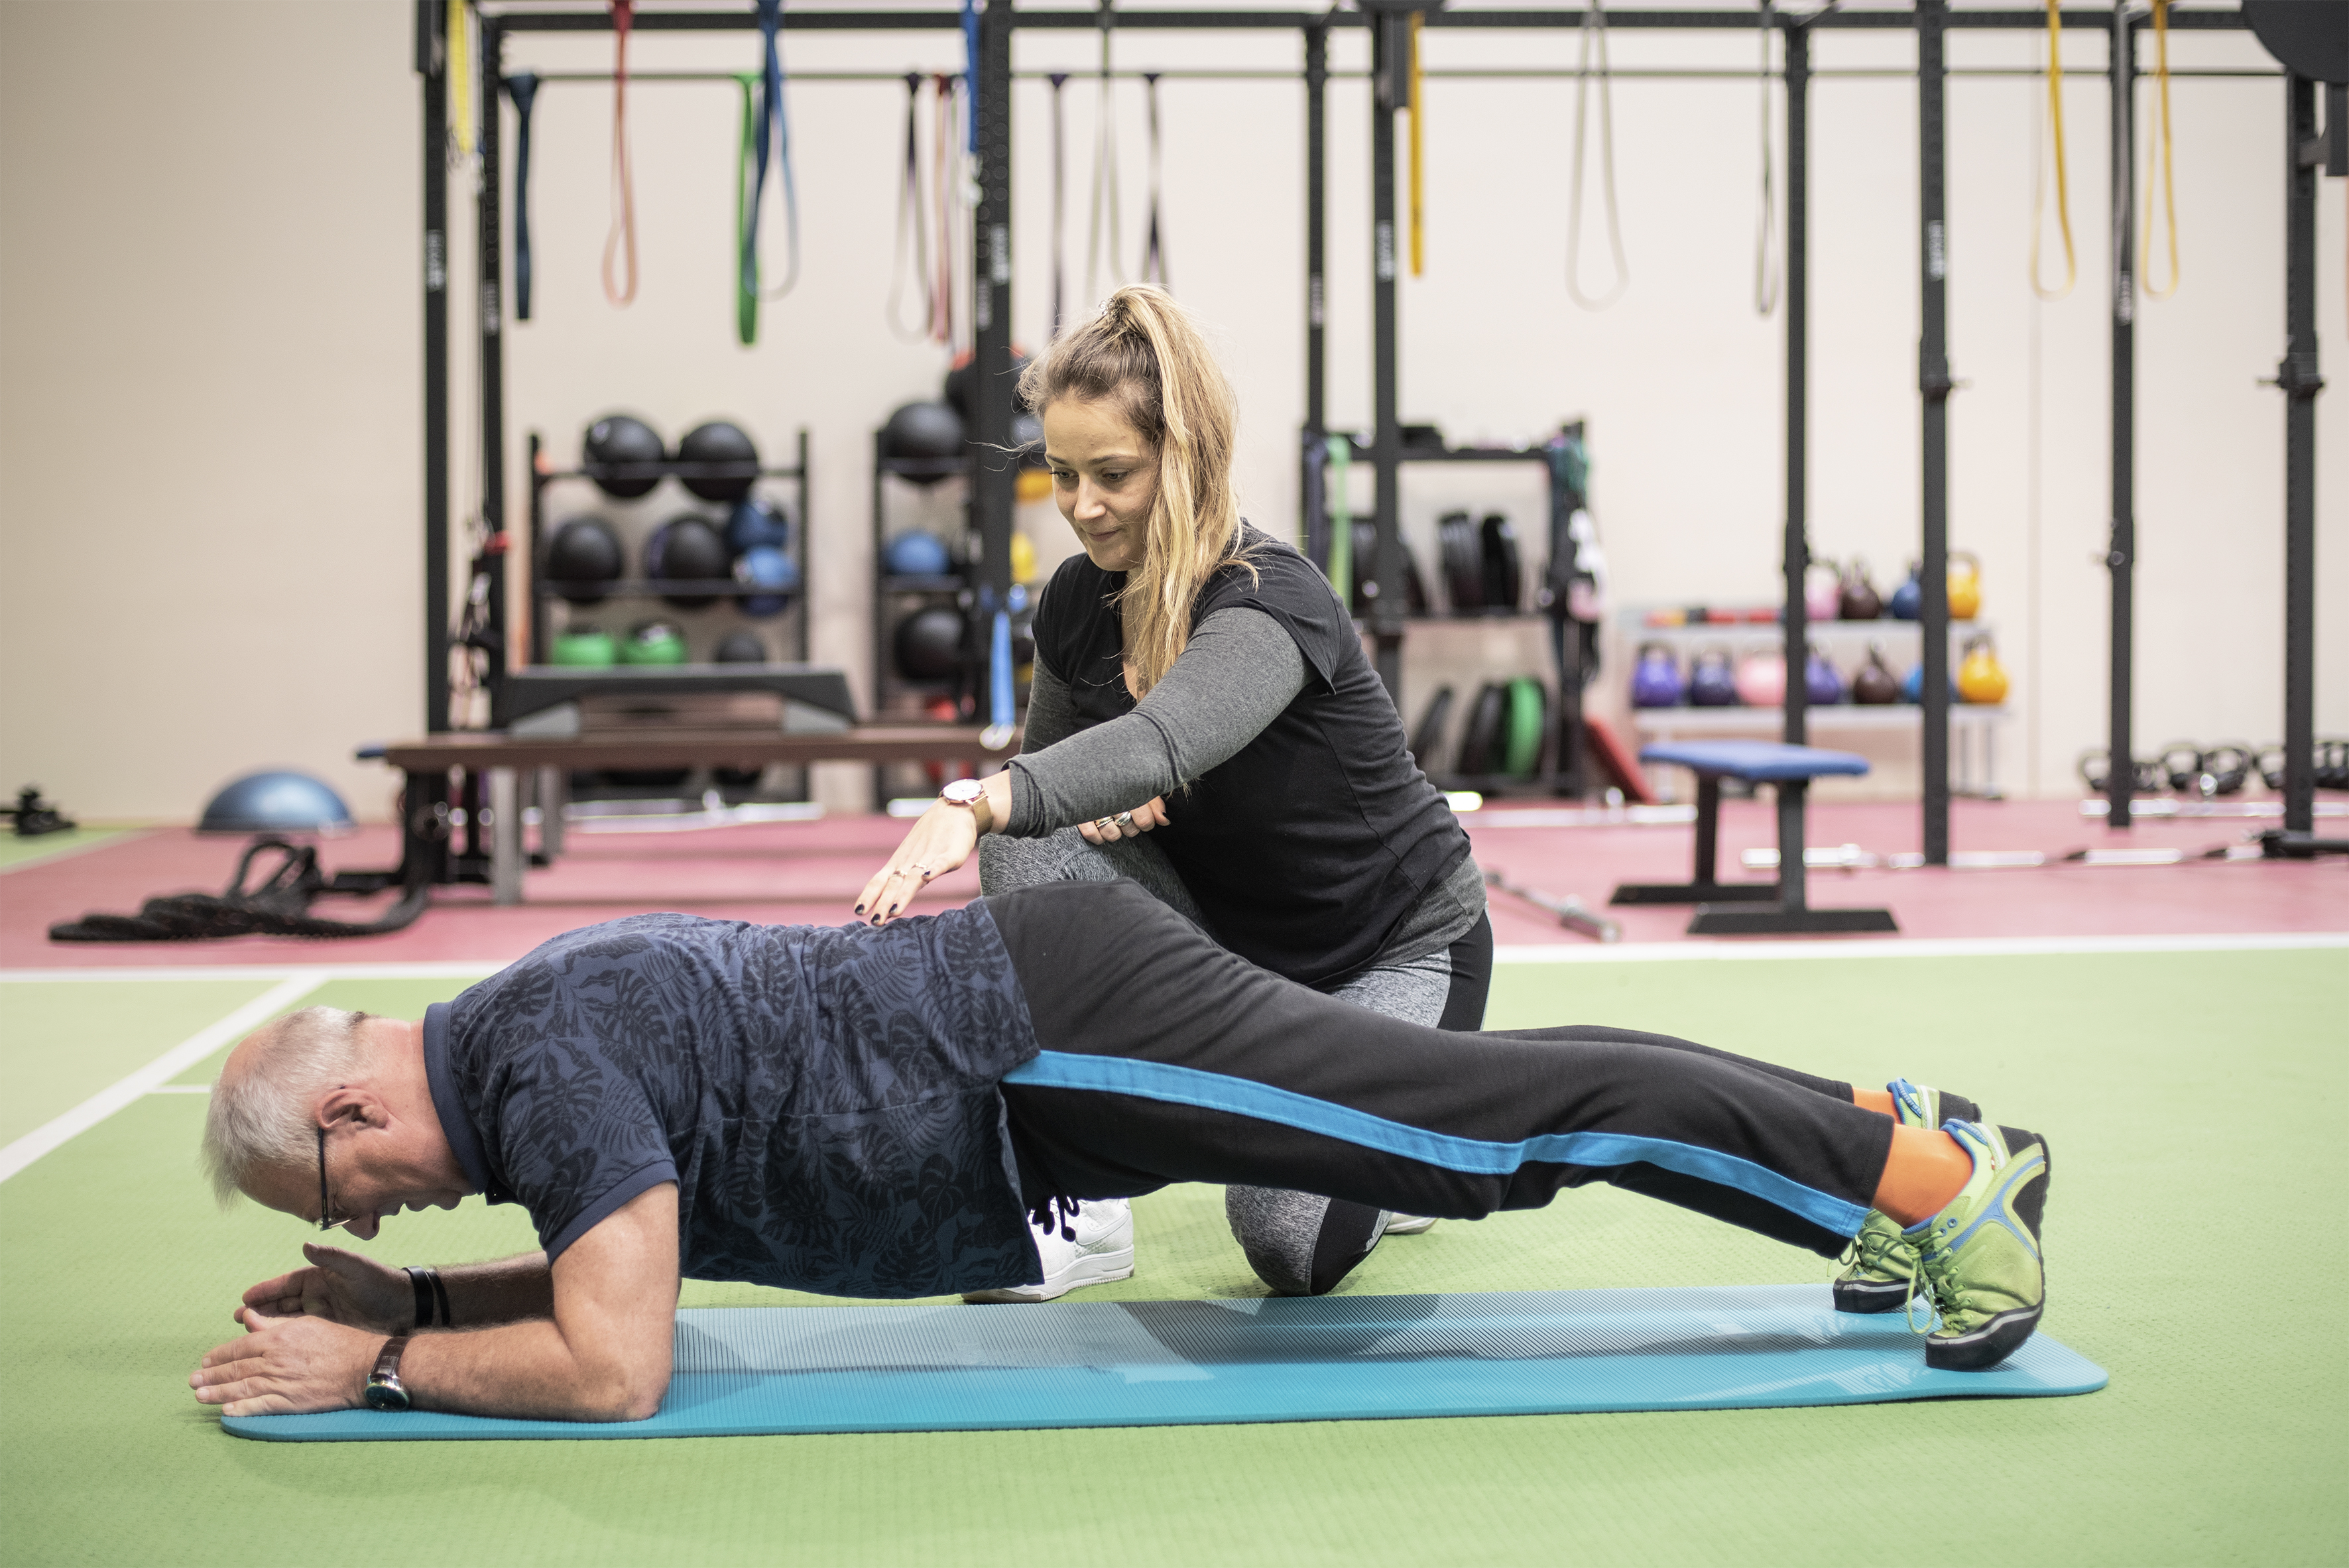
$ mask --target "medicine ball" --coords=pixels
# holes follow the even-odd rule
[[[964,618],[957,611],[935,605],[905,615],[896,627],[894,638],[895,660],[901,676],[910,681],[930,681],[950,678],[957,673],[961,662],[965,633]]]
[[[742,499],[731,511],[725,531],[727,542],[738,554],[762,544],[787,550],[790,540],[790,521],[787,513],[777,505],[754,496]]]
[[[738,629],[726,634],[716,646],[711,661],[718,664],[736,664],[757,665],[769,663],[769,652],[763,641],[757,634],[747,630]]]
[[[789,605],[791,594],[801,585],[797,562],[781,550],[771,545],[759,545],[743,553],[735,562],[734,574],[738,582],[748,585],[776,590],[774,593],[744,596],[739,602],[742,614],[759,619],[780,614]]]
[[[723,536],[708,521],[697,515],[686,513],[662,525],[648,538],[645,549],[646,576],[659,581],[709,581],[727,578],[732,574],[732,555]],[[665,602],[681,608],[697,608],[714,603],[714,594],[664,594]]]
[[[965,426],[963,418],[950,405],[933,403],[909,403],[894,411],[882,431],[881,445],[884,457],[890,459],[933,462],[960,459],[965,453]],[[935,483],[943,474],[906,476],[918,485]]]
[[[972,355],[967,352],[959,356],[945,379],[944,398],[967,425],[976,421],[976,375]],[[1015,415],[1030,412],[1025,403],[1019,400],[1016,389],[1019,379],[1029,366],[1029,356],[1016,348],[1007,346],[1009,366],[1006,377],[1013,391]]]
[[[574,624],[554,636],[549,652],[550,663],[555,665],[583,667],[602,667],[613,665],[618,659],[618,648],[611,635],[594,625]]]
[[[745,432],[729,421],[710,421],[695,428],[680,439],[676,456],[680,463],[698,466],[701,470],[679,476],[688,491],[705,500],[732,502],[747,498],[758,471],[759,459],[755,445]]]
[[[890,539],[885,550],[885,569],[889,574],[900,576],[938,576],[952,573],[953,566],[947,546],[930,532],[916,530],[901,533]]]
[[[601,601],[611,584],[625,574],[625,552],[616,531],[599,518],[585,517],[565,521],[557,530],[547,545],[543,573],[559,595],[574,604],[592,604]]]
[[[666,454],[663,439],[648,425],[630,416],[615,414],[601,418],[589,427],[583,439],[583,469],[605,494],[623,499],[644,496],[657,486]]]
[[[637,624],[619,645],[618,655],[620,664],[631,665],[675,665],[688,663],[686,644],[681,631],[672,622],[651,620]]]

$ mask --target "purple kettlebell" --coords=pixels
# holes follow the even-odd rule
[[[1834,706],[1843,702],[1846,695],[1845,684],[1838,673],[1816,645],[1809,648],[1806,672],[1806,684],[1809,703],[1814,706]]]
[[[1662,708],[1679,706],[1684,696],[1684,686],[1679,665],[1669,649],[1661,643],[1651,643],[1640,647],[1631,682],[1631,700],[1636,708]]]

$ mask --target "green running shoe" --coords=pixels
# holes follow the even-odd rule
[[[1920,1272],[1941,1322],[1926,1339],[1926,1365],[1936,1369],[1968,1371],[1990,1369],[2019,1348],[2033,1331],[2044,1307],[2044,1275],[2040,1237],[2051,1164],[2044,1139],[2022,1130],[1951,1119],[1941,1129],[1968,1150],[1975,1164],[1972,1177],[1944,1211],[1908,1233],[1918,1248]]]
[[[1914,1243],[1895,1222],[1871,1211],[1846,1256],[1848,1264],[1831,1284],[1834,1309],[1855,1314],[1877,1314],[1902,1308],[1922,1287]],[[1979,1119],[1979,1108],[1964,1098],[1899,1078],[1887,1085],[1901,1125],[1938,1130],[1946,1114],[1968,1120]]]

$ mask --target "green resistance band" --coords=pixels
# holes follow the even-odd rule
[[[1341,605],[1350,606],[1352,521],[1350,490],[1351,452],[1350,439],[1340,434],[1328,438],[1328,461],[1330,472],[1330,513],[1331,532],[1328,553],[1328,575]]]

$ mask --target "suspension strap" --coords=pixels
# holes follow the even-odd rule
[[[1144,246],[1139,271],[1140,281],[1170,290],[1164,251],[1161,215],[1161,163],[1162,145],[1158,92],[1159,73],[1152,72],[1143,74],[1146,88],[1148,147],[1148,207]]]
[[[2064,280],[2060,287],[2050,289],[2041,282],[2041,255],[2044,207],[2044,168],[2043,163],[2034,193],[2033,220],[2029,255],[2030,279],[2034,294],[2042,300],[2054,300],[2069,295],[2077,279],[2076,255],[2068,211],[2067,167],[2063,109],[2062,24],[2059,0],[2047,0],[2048,35],[2048,58],[2046,64],[2048,121],[2051,127],[2056,206],[2064,256]]]
[[[616,40],[612,166],[613,216],[603,256],[601,277],[607,300],[616,306],[626,306],[636,298],[638,276],[632,174],[626,116],[626,50],[632,24],[635,0],[609,0]],[[625,263],[625,283],[618,281],[615,262]]]
[[[1623,295],[1630,280],[1622,240],[1616,191],[1609,58],[1603,0],[1591,0],[1584,14],[1578,66],[1572,180],[1568,219],[1567,286],[1572,298],[1585,309],[1603,309]],[[1614,281],[1607,294],[1595,299],[1585,294],[1580,278],[1580,235],[1584,204],[1585,148],[1588,85],[1595,54],[1599,86],[1603,190]]]
[[[2156,46],[2157,128],[2156,147],[2148,161],[2145,243],[2138,271],[2140,285],[2148,298],[2166,301],[2177,293],[2180,281],[2177,217],[2175,201],[2169,67],[2168,58],[2168,0],[2153,0],[2152,21]],[[2165,287],[2156,288],[2152,284],[2155,220],[2155,189],[2157,166],[2166,224],[2168,282]]]
[[[529,195],[532,158],[532,123],[535,92],[540,81],[534,73],[524,72],[504,78],[504,88],[517,113],[518,137],[514,180],[514,224],[515,244],[514,273],[517,321],[530,321],[533,314],[533,262]]]
[[[921,198],[917,150],[917,103],[923,77],[911,71],[903,77],[908,89],[905,119],[904,156],[896,214],[896,231],[887,316],[893,334],[905,342],[923,341],[931,335],[934,303],[930,296],[927,221]],[[904,320],[903,303],[909,280],[922,290],[924,315],[920,321],[909,327]]]
[[[1408,240],[1410,272],[1414,278],[1424,274],[1424,230],[1423,81],[1422,57],[1423,12],[1415,11],[1410,15],[1408,33],[1407,102],[1410,122],[1408,147]]]

